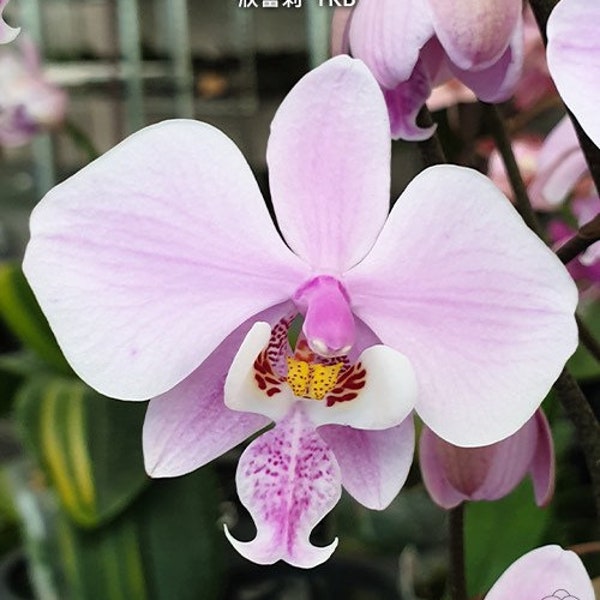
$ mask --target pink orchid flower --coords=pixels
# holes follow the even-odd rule
[[[600,3],[584,0],[561,0],[552,11],[547,26],[548,43],[547,48],[548,67],[561,97],[580,123],[583,129],[596,145],[600,147],[600,114],[598,110],[598,102],[600,98],[600,38],[597,33],[600,23]]]
[[[419,459],[424,484],[434,502],[446,509],[453,508],[466,500],[497,500],[509,494],[529,472],[533,481],[536,502],[540,506],[546,505],[551,499],[554,489],[554,449],[549,425],[541,408],[519,431],[505,439],[489,446],[474,448],[463,448],[452,445],[437,436],[426,426],[421,433]]]
[[[537,600],[595,600],[595,594],[591,581],[581,560],[573,551],[564,550],[558,545],[549,545],[535,549],[524,555],[516,561],[505,571],[485,597],[485,600],[512,600],[519,598]]]
[[[241,498],[257,524],[256,540],[232,543],[248,558],[264,564],[280,559],[308,568],[328,558],[336,544],[317,549],[308,542],[311,529],[336,504],[342,484],[361,504],[382,509],[402,487],[413,453],[413,432],[409,414],[413,407],[438,435],[458,445],[485,445],[511,435],[531,417],[577,344],[575,286],[557,257],[527,228],[504,196],[482,174],[453,165],[430,168],[412,181],[389,214],[391,141],[385,102],[376,81],[362,62],[344,56],[333,59],[306,75],[283,101],[272,123],[267,153],[274,209],[284,242],[274,227],[248,165],[232,141],[210,125],[187,120],[168,121],[140,131],[48,193],[34,211],[23,269],[69,362],[84,380],[105,395],[128,400],[150,399],[143,435],[146,468],[153,477],[171,477],[197,469],[275,421],[275,427],[254,440],[242,454],[235,479]],[[301,335],[293,350],[287,343],[290,321],[302,317]]]
[[[7,147],[14,147],[26,144],[40,131],[59,125],[64,119],[67,103],[67,94],[48,80],[41,67],[39,53],[34,43],[28,38],[21,36],[18,47],[8,47],[0,49],[0,145]]]
[[[20,31],[20,28],[14,28],[8,25],[3,19],[3,13],[5,8],[10,0],[0,0],[0,44],[5,44],[10,42],[14,40]]]
[[[532,203],[536,209],[546,211],[557,210],[566,200],[572,194],[578,197],[594,195],[594,189],[586,161],[578,141],[577,135],[569,117],[565,116],[552,130],[545,139],[537,156],[536,173],[530,180],[528,190]]]
[[[347,53],[363,60],[373,72],[384,92],[389,112],[392,137],[410,140],[422,140],[432,136],[434,128],[421,128],[416,123],[417,114],[431,93],[432,88],[453,77],[457,78],[472,90],[478,98],[490,102],[501,102],[510,97],[519,78],[523,59],[522,2],[516,0],[500,3],[493,0],[461,0],[457,2],[442,0],[360,0],[353,9],[335,9],[332,25],[332,54]]]
[[[588,168],[587,162],[580,146],[575,130],[569,117],[565,116],[546,137],[538,154],[535,174],[529,183],[528,190],[532,203],[536,209],[546,211],[555,211],[570,199],[570,208],[580,228],[592,220],[600,211],[600,200]],[[569,263],[567,267],[573,278],[583,287],[600,282],[600,243],[595,243],[575,259]],[[558,247],[575,234],[575,229],[558,217],[550,222],[548,230],[552,242]]]

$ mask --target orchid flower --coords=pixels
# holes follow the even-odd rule
[[[257,538],[250,542],[231,541],[243,555],[262,564],[281,559],[305,568],[324,561],[336,545],[316,549],[307,540],[311,529],[336,503],[341,486],[367,507],[384,508],[401,488],[413,454],[413,435],[409,412],[414,408],[433,431],[453,443],[472,446],[493,443],[515,432],[531,417],[578,343],[574,315],[578,291],[557,257],[527,228],[504,196],[482,174],[456,166],[436,166],[415,177],[389,214],[390,156],[389,124],[384,97],[364,63],[342,55],[307,74],[286,97],[273,120],[267,153],[274,210],[284,242],[274,227],[248,165],[232,141],[210,125],[188,120],[167,121],[141,130],[49,192],[34,210],[23,269],[70,364],[85,381],[105,395],[128,400],[151,399],[143,428],[145,467],[153,477],[171,477],[197,469],[273,422],[276,426],[250,443],[240,459],[235,483],[257,526]],[[290,327],[302,320],[298,341],[290,346]]]
[[[474,448],[461,448],[448,443],[437,436],[428,428],[424,426],[420,439],[419,460],[424,484],[434,502],[446,509],[454,508],[465,500],[497,500],[509,494],[529,472],[532,478],[536,502],[540,506],[546,505],[551,499],[554,489],[554,451],[550,428],[541,408],[519,431],[505,439],[489,446]]]
[[[551,12],[547,25],[547,34],[548,38],[547,53],[548,66],[559,93],[564,102],[573,113],[583,129],[596,145],[600,147],[600,115],[598,111],[598,102],[600,98],[600,39],[597,34],[600,23],[600,4],[586,0],[561,0]]]
[[[576,196],[585,196],[594,195],[593,183],[589,174],[588,166],[578,141],[577,135],[569,117],[565,116],[552,130],[545,139],[537,157],[536,172],[529,182],[528,191],[535,209],[549,211],[558,209],[571,194],[576,192]]]
[[[595,594],[591,581],[581,560],[573,551],[564,550],[558,545],[547,545],[533,550],[519,558],[504,572],[485,597],[485,600],[513,600],[517,598],[525,598],[535,600],[595,600]]]
[[[8,25],[3,19],[3,13],[6,6],[10,0],[0,0],[0,44],[5,44],[10,42],[14,40],[20,31],[20,28],[14,28]]]
[[[40,64],[39,53],[34,43],[28,38],[21,36],[17,47],[0,48],[0,145],[7,147],[20,146],[27,143],[42,130],[56,126],[62,122],[66,113],[67,97],[65,92],[49,81],[46,77]]]
[[[569,117],[565,116],[553,129],[546,138],[537,156],[534,176],[529,180],[528,191],[533,205],[537,210],[548,211],[556,211],[566,200],[570,198],[570,207],[579,228],[586,225],[600,212],[600,200],[589,171],[586,159],[581,149],[575,130]],[[572,276],[583,288],[600,282],[600,243],[595,242],[566,266]],[[548,231],[552,242],[558,247],[577,232],[559,217],[549,222]]]
[[[343,8],[336,9],[332,23],[332,54],[347,53],[363,60],[370,68],[384,91],[389,112],[392,137],[410,140],[422,140],[432,136],[434,127],[422,128],[416,124],[417,114],[429,96],[433,87],[455,77],[471,89],[479,99],[489,102],[506,101],[512,94],[520,74],[523,57],[522,2],[517,0],[499,3],[494,0],[461,0],[457,2],[442,0],[361,0],[353,9]]]

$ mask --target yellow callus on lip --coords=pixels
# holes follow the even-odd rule
[[[299,397],[309,398],[317,400],[321,400],[335,387],[338,377],[344,363],[338,363],[331,365],[326,365],[299,360],[289,357],[286,358],[288,369],[287,382],[294,394]]]

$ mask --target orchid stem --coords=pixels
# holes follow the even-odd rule
[[[464,539],[464,504],[460,503],[457,507],[450,509],[448,513],[449,519],[449,557],[450,567],[448,580],[451,600],[467,600],[467,596],[465,572]]]
[[[418,145],[424,165],[427,167],[439,164],[445,164],[447,161],[444,151],[438,136],[435,134],[425,140],[419,141]],[[421,109],[417,118],[417,122],[420,127],[427,128],[432,126],[434,122],[430,112],[425,104]]]
[[[587,400],[574,377],[565,368],[555,383],[554,387],[566,413],[574,425],[584,454],[591,480],[592,489],[597,515],[600,515],[600,426]]]
[[[516,207],[525,222],[539,237],[543,237],[539,223],[530,203],[529,197],[513,152],[511,142],[504,124],[504,120],[496,105],[481,102],[486,118],[491,130],[492,135],[505,166],[514,194]]]
[[[600,238],[600,237],[587,237],[580,229],[573,237],[569,239],[556,251],[556,255],[565,265],[569,263],[574,259],[578,257],[581,253],[586,251],[591,245],[596,243]],[[592,223],[598,219],[597,216],[592,222]]]

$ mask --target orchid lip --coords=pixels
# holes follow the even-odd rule
[[[263,322],[255,323],[248,333],[232,363],[225,382],[224,399],[226,406],[232,410],[260,414],[276,422],[282,421],[294,405],[302,405],[304,411],[315,427],[327,424],[347,425],[361,429],[385,429],[396,426],[404,420],[415,406],[417,392],[417,382],[412,366],[406,357],[391,348],[381,345],[369,346],[356,359],[347,357],[325,358],[314,353],[303,337],[296,343],[294,351],[290,348],[286,334],[295,315],[289,315],[273,327]]]

